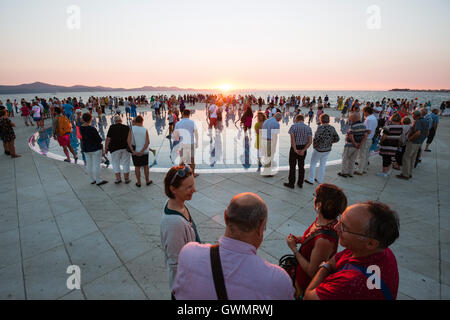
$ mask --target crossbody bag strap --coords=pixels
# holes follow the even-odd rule
[[[301,245],[302,246],[306,245],[306,244],[312,240],[317,236],[321,234],[327,235],[335,238],[338,239],[338,236],[336,231],[325,229],[320,229],[311,234]]]
[[[369,278],[369,273],[367,272],[367,268],[360,266],[355,264],[347,263],[336,272],[338,272],[344,270],[352,270],[360,272],[363,275],[367,278]],[[380,281],[380,286],[381,286],[380,290],[385,300],[395,300],[389,288],[385,282],[381,278]]]
[[[211,266],[213,277],[215,288],[218,300],[228,300],[227,292],[226,290],[222,267],[220,259],[219,249],[219,245],[214,245],[216,246],[211,246],[210,250],[210,254]]]

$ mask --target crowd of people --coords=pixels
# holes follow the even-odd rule
[[[43,130],[45,119],[51,119],[53,137],[63,149],[67,162],[71,162],[70,154],[78,162],[78,155],[71,146],[70,136],[75,126],[90,183],[100,186],[108,182],[100,177],[100,163],[109,151],[117,184],[130,182],[130,163],[135,165],[136,186],[141,188],[141,168],[147,185],[153,184],[149,177],[149,131],[143,126],[144,118],[135,112],[139,106],[150,104],[157,114],[166,116],[169,123],[168,138],[180,144],[180,163],[168,171],[164,179],[164,189],[168,199],[161,222],[160,235],[168,271],[170,288],[174,299],[368,299],[395,299],[398,291],[398,271],[395,257],[389,247],[399,236],[399,222],[397,214],[384,203],[369,201],[348,206],[344,192],[335,185],[324,183],[326,162],[333,145],[341,140],[324,109],[330,106],[329,98],[289,97],[268,97],[205,95],[199,95],[111,98],[113,97],[90,98],[84,103],[82,99],[36,99],[30,103],[22,100],[20,109],[25,125],[35,125]],[[279,262],[281,267],[269,263],[256,254],[262,243],[269,213],[266,204],[258,195],[251,193],[238,194],[231,200],[224,213],[226,229],[218,245],[202,244],[199,231],[186,204],[195,194],[195,152],[199,141],[197,123],[190,119],[191,112],[186,104],[206,103],[208,130],[221,130],[222,112],[238,109],[240,125],[246,134],[255,130],[258,155],[258,170],[265,176],[273,176],[272,167],[283,113],[293,107],[294,121],[289,130],[291,146],[289,156],[289,176],[285,186],[289,188],[302,187],[304,182],[311,185],[317,182],[313,204],[317,217],[303,235],[286,234],[286,244],[293,254]],[[402,171],[397,178],[407,180],[412,178],[412,169],[421,161],[422,151],[427,153],[439,126],[439,110],[435,108],[428,112],[427,105],[405,100],[384,99],[380,102],[362,104],[352,98],[338,97],[337,107],[347,121],[341,171],[337,174],[344,178],[368,174],[370,149],[379,143],[379,154],[382,158],[382,169],[378,176],[387,176],[392,168]],[[7,101],[7,109],[0,104],[0,132],[6,154],[17,158],[14,145],[15,138],[12,106],[18,111],[17,102]],[[104,140],[92,123],[96,111],[100,122],[107,107],[111,110],[113,122]],[[381,279],[375,281],[378,291],[367,286],[373,265],[380,269]],[[304,164],[308,149],[313,146],[309,176],[305,177]],[[314,113],[316,107],[318,128],[314,134],[310,126]],[[123,117],[118,106],[124,106],[126,117],[132,125],[122,124]],[[337,253],[338,243],[346,249]],[[251,105],[257,105],[259,110],[254,112]],[[426,140],[426,148],[420,149]]]
[[[188,165],[172,167],[164,177],[164,189],[168,199],[165,206],[160,228],[161,244],[164,251],[172,299],[185,300],[285,300],[302,299],[306,300],[397,299],[399,276],[395,255],[389,248],[399,236],[399,220],[396,212],[383,203],[368,201],[347,207],[347,198],[341,189],[332,184],[320,184],[316,189],[313,206],[318,215],[303,235],[286,235],[286,245],[293,253],[289,266],[280,263],[281,267],[270,263],[257,255],[257,250],[262,244],[269,213],[266,203],[255,193],[241,193],[232,198],[224,212],[225,232],[216,245],[201,243],[200,233],[186,204],[196,192],[194,174]],[[381,278],[374,281],[377,290],[367,285],[373,265],[377,267]],[[346,248],[337,254],[338,243]]]

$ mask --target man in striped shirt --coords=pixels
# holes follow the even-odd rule
[[[342,171],[338,173],[339,176],[347,178],[348,177],[353,177],[354,169],[354,164],[359,151],[361,147],[365,144],[368,134],[366,126],[361,122],[361,118],[359,112],[354,112],[349,115],[350,127],[346,137],[346,143],[344,149],[342,163]]]
[[[312,143],[312,131],[310,127],[304,124],[304,114],[298,114],[295,118],[295,123],[291,127],[288,132],[291,136],[291,147],[289,157],[289,182],[283,185],[287,187],[293,189],[295,186],[295,181],[296,177],[295,170],[298,163],[299,169],[299,175],[297,184],[299,188],[302,188],[304,179],[304,161],[306,157],[307,150]]]

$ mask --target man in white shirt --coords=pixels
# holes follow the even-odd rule
[[[198,147],[198,132],[196,124],[194,121],[189,119],[190,115],[190,110],[186,109],[183,112],[182,119],[176,123],[174,130],[174,141],[180,141],[180,146],[181,150],[180,157],[180,165],[189,164],[192,170],[194,177],[199,176],[195,172],[195,151]]]
[[[382,106],[381,108],[379,101],[378,103],[378,100],[373,108],[373,113],[375,117],[379,120],[380,118],[381,113],[383,110]]]
[[[367,173],[368,165],[368,161],[370,153],[370,148],[373,142],[374,135],[375,135],[378,124],[377,118],[373,115],[373,111],[372,107],[364,107],[363,112],[365,119],[364,123],[367,129],[368,136],[365,142],[361,147],[359,153],[359,164],[358,168],[355,173],[357,175],[362,175]]]
[[[209,108],[208,110],[209,124],[209,129],[213,129],[211,128],[213,127],[217,129],[217,110],[218,108],[216,104],[214,103],[212,103]]]

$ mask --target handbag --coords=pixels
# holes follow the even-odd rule
[[[296,271],[298,262],[294,254],[286,254],[280,258],[279,262],[279,266],[283,268],[287,272],[291,278],[293,282],[294,288],[295,286]],[[338,239],[338,235],[335,231],[326,229],[320,229],[311,234],[304,242],[302,242],[298,252],[301,252],[301,248],[305,245],[311,241],[316,237],[321,234],[329,235]]]

